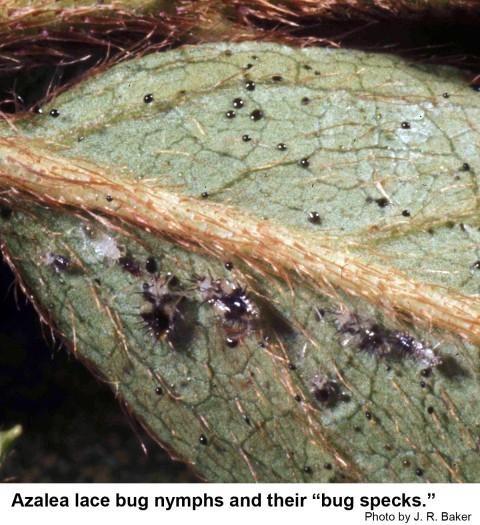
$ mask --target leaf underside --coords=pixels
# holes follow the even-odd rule
[[[478,426],[479,381],[478,346],[463,333],[442,330],[442,323],[429,322],[429,305],[424,316],[396,317],[395,305],[355,298],[337,285],[328,293],[321,293],[317,284],[291,271],[273,272],[253,266],[241,257],[218,257],[120,220],[77,207],[48,207],[6,190],[0,228],[4,252],[18,271],[43,315],[70,344],[75,354],[99,372],[149,430],[174,456],[190,463],[210,481],[479,481]],[[334,246],[344,246],[364,263],[400,272],[413,283],[426,284],[462,297],[478,310],[479,249],[478,196],[480,97],[454,70],[412,66],[388,56],[324,49],[295,50],[275,44],[216,44],[176,50],[126,62],[58,97],[36,117],[1,128],[1,136],[48,142],[55,154],[75,162],[80,158],[115,171],[118,179],[135,180],[154,193],[156,186],[203,201],[230,205],[256,218],[310,237],[329,238]],[[199,276],[232,281],[246,289],[260,316],[241,333],[236,348],[226,345],[230,327],[212,301],[205,300],[198,285]],[[151,305],[142,288],[170,279],[169,274],[176,277],[180,301],[172,337],[158,336],[146,320]],[[419,356],[395,355],[380,344],[367,345],[362,337],[373,325],[390,342],[402,332],[427,347],[442,361],[435,367]],[[150,272],[144,266],[150,256],[157,260],[158,270]],[[349,332],[342,322],[346,317],[360,325]],[[0,168],[6,171],[9,160],[3,157]],[[69,257],[65,266],[54,255]],[[111,198],[98,194],[99,203]]]

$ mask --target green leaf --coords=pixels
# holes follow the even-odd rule
[[[4,254],[22,278],[41,315],[69,343],[74,353],[100,373],[154,436],[177,457],[189,462],[211,481],[478,481],[479,340],[477,172],[480,168],[478,130],[480,99],[455,70],[412,66],[397,58],[349,51],[317,49],[299,50],[272,44],[233,45],[218,44],[171,51],[122,64],[60,96],[34,118],[4,126],[0,140],[0,181],[5,209],[0,226]],[[202,288],[200,277],[221,280],[224,297],[229,293],[226,279],[247,288],[252,314],[234,322],[225,317],[226,300],[215,287]],[[149,273],[145,265],[150,256],[158,262],[158,272]],[[225,342],[229,336],[239,342],[233,349]],[[163,314],[152,322],[152,307]]]
[[[21,435],[22,429],[20,425],[17,425],[8,430],[0,430],[0,468],[7,455],[17,438]]]

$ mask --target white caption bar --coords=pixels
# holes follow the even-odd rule
[[[87,520],[98,518],[119,521],[133,519],[148,524],[173,523],[178,524],[180,520],[201,518],[202,523],[227,525],[256,523],[266,519],[281,523],[319,523],[374,524],[379,523],[424,525],[460,523],[480,524],[480,510],[477,498],[480,485],[414,484],[344,484],[332,485],[310,484],[140,484],[2,484],[0,488],[0,514],[3,523],[33,524],[32,518],[44,518],[51,525],[72,525],[85,525]]]

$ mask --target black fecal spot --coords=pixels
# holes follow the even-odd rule
[[[471,267],[474,270],[480,270],[480,260],[478,260],[472,264]]]
[[[392,451],[393,449],[393,448],[390,444],[386,444],[384,447],[386,451]]]
[[[229,57],[232,56],[233,52],[229,49],[228,49],[224,51],[224,55]]]
[[[283,81],[283,77],[280,75],[276,75],[272,76],[272,81],[276,82],[280,82]]]
[[[13,213],[12,209],[8,207],[4,206],[0,206],[0,217],[5,220],[9,220],[11,217]]]
[[[310,65],[306,64],[304,64],[303,67],[305,70],[311,70],[312,68]]]
[[[251,55],[251,59],[254,60],[258,60],[258,56],[256,55]]]
[[[410,129],[411,127],[410,123],[406,121],[405,121],[401,123],[401,128],[404,129]]]
[[[431,370],[430,368],[425,368],[427,369],[422,369],[420,373],[422,377],[426,377],[426,378],[430,376],[432,371]]]
[[[251,69],[253,66],[253,64],[252,63],[248,63],[244,66],[242,67],[246,70],[247,70]]]
[[[433,414],[434,412],[434,407],[432,406],[428,406],[427,409],[428,414]]]
[[[442,356],[442,361],[437,368],[438,372],[442,374],[445,377],[452,380],[460,380],[470,376],[469,371],[460,364],[455,357],[451,356]]]
[[[244,86],[246,90],[250,91],[254,91],[256,86],[254,81],[250,80],[249,80],[245,82]]]
[[[332,470],[333,467],[331,463],[325,463],[323,467],[324,467],[325,470]]]
[[[150,94],[146,94],[143,99],[144,103],[149,104],[153,102],[154,101],[154,97],[153,94],[149,93]]]
[[[310,475],[314,472],[313,471],[311,467],[309,466],[305,466],[303,469],[304,473]]]
[[[143,320],[148,327],[152,334],[156,339],[161,339],[164,335],[168,335],[171,329],[171,319],[162,306],[163,305],[154,305],[149,312],[141,312],[140,315]]]
[[[152,274],[157,273],[158,269],[158,265],[156,260],[153,256],[149,256],[146,261],[145,266],[146,269],[148,273]]]
[[[141,271],[139,262],[133,258],[130,254],[126,254],[128,255],[123,256],[118,259],[118,262],[122,269],[132,274],[132,275],[137,276],[141,274]]]
[[[201,193],[201,197],[204,199],[206,199],[210,196],[209,195],[207,191],[205,191]]]
[[[66,271],[70,269],[71,264],[71,260],[68,256],[64,255],[56,254],[50,254],[52,258],[52,264],[58,272],[59,271]]]
[[[94,281],[98,286],[101,286],[101,280],[99,278],[95,278]]]
[[[49,115],[52,117],[57,118],[60,114],[59,110],[55,108],[54,108],[50,110]]]
[[[422,380],[421,382],[420,380],[420,386],[421,388],[425,388],[426,386],[426,382]]]
[[[427,228],[427,233],[431,234],[429,235],[434,235],[434,233],[435,233],[433,228],[429,228],[428,230]]]
[[[402,216],[406,217],[410,217],[411,215],[411,213],[407,210],[403,210],[402,212]]]
[[[228,261],[224,264],[225,269],[228,269],[226,270],[230,271],[232,270],[234,266],[232,262]]]
[[[363,429],[359,426],[355,426],[354,429],[355,432],[360,433],[362,430]]]
[[[447,92],[445,92],[442,94],[443,98],[447,98],[446,99],[450,97],[450,94]]]
[[[316,71],[315,69],[314,74],[317,76],[321,75],[321,72],[317,70]]]
[[[299,165],[304,168],[308,168],[310,165],[310,163],[308,159],[306,158],[304,158],[299,161]]]
[[[201,434],[199,438],[199,442],[200,444],[205,446],[208,445],[208,441],[207,437],[203,434]]]
[[[382,197],[375,199],[375,201],[379,207],[383,208],[389,205],[390,201],[385,197]]]
[[[244,100],[241,98],[235,98],[232,103],[232,104],[235,109],[239,109],[243,107],[244,105]]]
[[[471,169],[469,164],[465,162],[466,163],[463,163],[461,167],[461,171],[462,171],[466,172],[471,170],[469,169]]]
[[[278,143],[276,147],[279,151],[283,151],[287,150],[287,147],[285,143]]]
[[[424,475],[424,470],[420,468],[417,468],[415,472],[416,475],[420,477]]]
[[[245,134],[242,137],[242,141],[247,142],[251,141],[252,140],[250,136],[251,135]]]
[[[453,229],[455,226],[455,222],[453,221],[447,221],[445,224],[445,226],[451,229]]]
[[[110,195],[106,195],[105,200],[106,198],[107,202],[111,202],[113,201],[113,197]]]
[[[365,417],[369,420],[371,420],[373,416],[372,416],[371,412],[367,411],[365,413]]]
[[[227,346],[230,348],[234,348],[238,346],[238,340],[230,337],[227,337],[225,341]]]
[[[198,304],[185,296],[176,302],[174,307],[175,309],[173,314],[170,314],[171,318],[171,324],[168,336],[169,341],[175,350],[182,352],[188,351],[189,348],[195,335],[195,327],[197,326],[198,310]]]
[[[251,423],[250,419],[248,415],[244,414],[242,417],[244,421],[247,425],[251,425]]]
[[[158,385],[155,389],[155,393],[160,396],[163,395],[163,389],[159,386]]]
[[[285,316],[276,308],[274,304],[263,297],[259,295],[255,295],[254,299],[261,314],[262,329],[265,334],[265,339],[269,340],[273,335],[276,339],[279,337],[283,339],[293,337],[295,336],[295,332],[291,324]]]
[[[34,108],[34,112],[37,114],[43,114],[43,108],[37,106],[37,107]]]
[[[236,117],[236,112],[232,110],[230,110],[226,112],[225,115],[227,119],[232,119]]]
[[[310,98],[305,96],[301,100],[301,104],[304,105],[308,105],[310,102]]]
[[[250,119],[253,121],[257,121],[261,120],[264,116],[264,115],[263,111],[259,109],[254,109],[250,114]]]
[[[288,363],[288,368],[291,370],[296,370],[296,368],[297,368],[295,364],[291,362]]]
[[[405,458],[402,462],[402,465],[405,467],[409,467],[410,465],[410,461],[406,459]]]
[[[321,224],[322,220],[318,212],[314,211],[312,211],[308,213],[308,221],[313,224]]]
[[[302,397],[298,394],[296,395],[295,395],[294,399],[296,400],[294,401],[300,402],[302,401]]]

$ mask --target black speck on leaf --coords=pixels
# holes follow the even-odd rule
[[[252,111],[250,115],[250,119],[253,121],[257,121],[261,120],[264,116],[263,111],[259,109],[256,109]]]
[[[244,105],[244,101],[243,99],[238,97],[233,100],[232,104],[235,109],[239,109],[243,107]]]
[[[321,217],[318,212],[314,211],[310,211],[308,215],[308,221],[312,223],[313,224],[320,224],[321,222]]]
[[[380,197],[382,198],[375,199],[375,201],[379,207],[383,208],[389,205],[389,200],[385,197]]]

